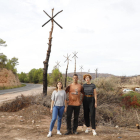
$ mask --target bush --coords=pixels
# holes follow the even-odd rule
[[[139,93],[132,91],[128,92],[130,93],[124,94],[123,94],[121,99],[122,103],[121,103],[123,107],[125,107],[127,109],[131,108],[135,108],[140,107],[140,93]]]

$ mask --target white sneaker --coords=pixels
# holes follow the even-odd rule
[[[97,135],[97,134],[95,130],[93,130],[93,136]]]
[[[85,133],[90,133],[88,132],[92,130],[90,128],[89,129],[88,127],[85,131]]]
[[[57,131],[58,136],[59,135],[61,135],[63,134],[59,132],[61,131]]]
[[[47,136],[47,137],[51,137],[52,135],[50,131]]]

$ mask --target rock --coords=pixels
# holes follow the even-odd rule
[[[34,122],[36,121],[32,120],[32,124],[36,123]]]
[[[118,124],[117,126],[116,124],[115,128],[119,128]]]

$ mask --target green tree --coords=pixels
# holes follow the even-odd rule
[[[43,69],[41,68],[37,69],[36,69],[34,73],[33,78],[34,83],[37,83],[42,82],[40,78],[40,75],[41,77],[43,73]]]
[[[5,41],[0,38],[0,46],[6,47],[7,46],[6,41]]]
[[[5,68],[9,69],[7,70],[12,70],[15,75],[17,73],[17,69],[15,68],[17,64],[18,66],[18,58],[13,57],[12,59],[8,59],[7,61],[7,65],[6,63]]]
[[[27,77],[25,73],[23,72],[20,73],[22,74],[18,74],[18,75],[20,82],[25,82],[26,77]]]
[[[4,55],[0,55],[0,61],[3,65],[4,64],[7,62],[7,56],[3,54]]]
[[[28,75],[29,77],[29,82],[32,83],[35,81],[33,80],[34,72],[37,70],[35,68],[31,70],[30,71]]]
[[[51,78],[51,84],[55,85],[58,81],[61,81],[62,77],[62,73],[58,70],[60,69],[55,68],[57,69],[53,69],[52,71]]]

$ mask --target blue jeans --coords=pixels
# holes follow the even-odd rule
[[[58,121],[57,126],[57,130],[60,130],[61,125],[61,121],[63,114],[65,106],[55,106],[53,107],[52,118],[50,126],[50,131],[52,131],[56,120],[57,118],[57,114],[58,116]]]

